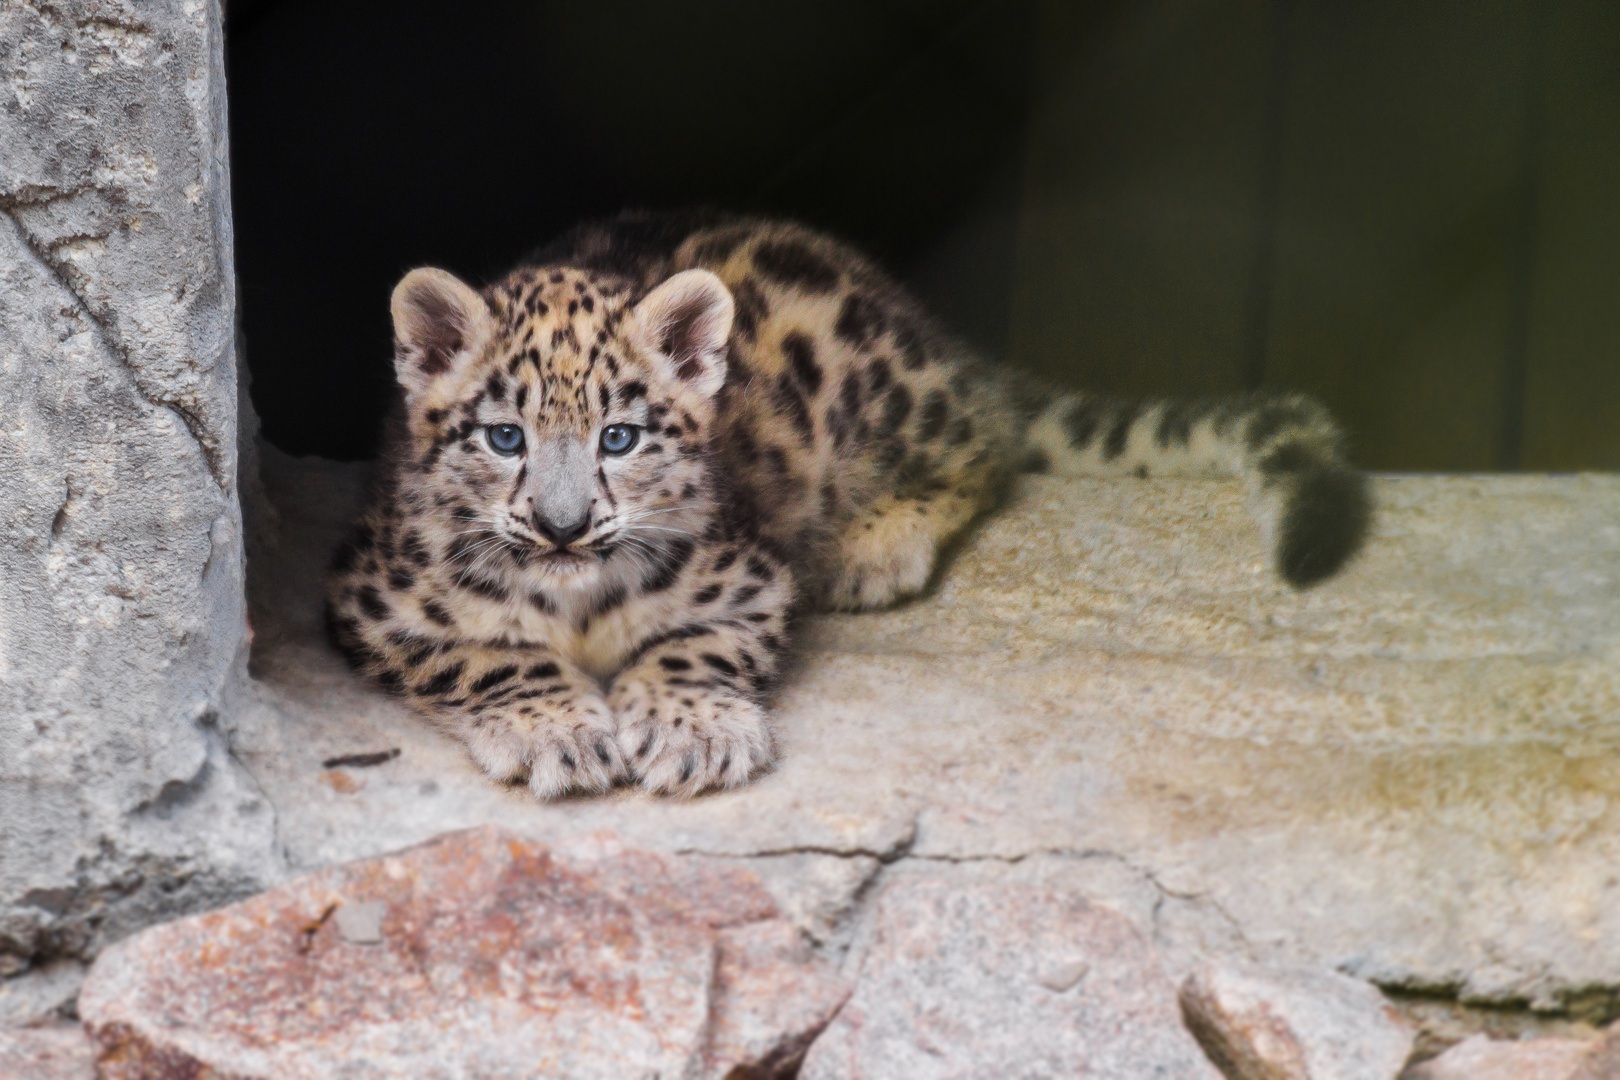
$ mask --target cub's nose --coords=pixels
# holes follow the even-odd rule
[[[533,520],[537,531],[550,542],[561,548],[582,536],[589,529],[590,521],[588,513],[571,522],[559,522],[535,513]]]

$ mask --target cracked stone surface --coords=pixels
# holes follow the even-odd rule
[[[1181,1021],[1174,986],[1159,966],[1149,942],[1123,916],[1062,891],[1009,883],[968,883],[913,877],[885,887],[857,962],[856,992],[812,1047],[804,1062],[803,1080],[948,1080],[976,1077],[1078,1077],[1087,1080],[1221,1080]]]
[[[12,974],[36,957],[91,955],[106,941],[175,911],[215,904],[260,885],[280,872],[270,808],[210,725],[242,663],[245,639],[242,530],[236,492],[236,353],[219,5],[191,0],[66,0],[0,5],[0,444],[0,975]]]
[[[1298,595],[1271,578],[1239,487],[1214,481],[1099,482],[1037,477],[960,552],[933,596],[891,613],[811,619],[806,654],[777,705],[785,749],[781,768],[743,790],[681,803],[628,792],[545,805],[483,779],[454,746],[389,698],[350,676],[320,636],[320,567],[359,498],[362,469],[266,452],[265,480],[283,529],[255,572],[257,700],[239,716],[236,746],[277,807],[280,837],[294,866],[312,867],[415,843],[443,830],[492,821],[544,840],[608,827],[640,847],[734,857],[775,869],[763,875],[809,934],[839,952],[885,882],[912,871],[1060,877],[1066,889],[1122,912],[1158,945],[1178,981],[1201,955],[1333,969],[1389,986],[1607,1015],[1620,982],[1620,663],[1620,477],[1390,477],[1375,482],[1380,507],[1367,553],[1340,578]],[[400,749],[399,756],[373,768],[323,768],[333,756]],[[365,785],[322,780],[333,770]]]

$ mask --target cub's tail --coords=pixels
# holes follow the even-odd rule
[[[1336,573],[1359,548],[1367,530],[1372,505],[1364,477],[1346,461],[1343,434],[1324,407],[1299,394],[1262,392],[1236,397],[1146,401],[1086,393],[1048,392],[1042,404],[1031,408],[1025,448],[1030,467],[1067,475],[1132,475],[1139,476],[1221,474],[1242,478],[1256,504],[1281,577],[1297,588],[1306,588]]]

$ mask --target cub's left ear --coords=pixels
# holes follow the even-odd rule
[[[723,385],[727,371],[726,347],[735,308],[732,296],[717,276],[705,270],[693,269],[673,275],[648,294],[633,310],[641,345],[667,366],[668,373],[706,397],[713,396]]]

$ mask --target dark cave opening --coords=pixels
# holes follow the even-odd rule
[[[1020,146],[1028,108],[1032,13],[1028,3],[800,0],[763,6],[736,0],[697,6],[624,2],[584,5],[489,0],[447,9],[419,0],[323,4],[310,0],[232,0],[226,32],[237,262],[252,396],[266,439],[288,452],[354,460],[372,454],[393,393],[387,299],[394,282],[414,265],[437,265],[481,283],[575,222],[634,206],[657,209],[699,205],[793,217],[855,241],[901,276],[956,330],[990,355],[1004,355],[1010,305]]]

